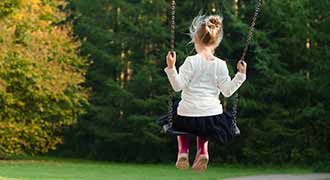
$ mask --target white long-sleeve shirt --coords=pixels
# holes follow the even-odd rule
[[[211,60],[205,60],[201,55],[197,54],[196,55],[187,57],[186,59],[179,69],[179,73],[178,74],[176,68],[164,68],[172,87],[177,92],[182,91],[181,98],[177,111],[178,115],[190,117],[197,117],[217,115],[223,113],[223,109],[219,98],[220,92],[226,97],[231,96],[242,84],[246,78],[245,74],[238,72],[231,81],[226,63],[226,62],[218,58]]]

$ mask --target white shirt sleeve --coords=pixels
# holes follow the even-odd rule
[[[229,75],[229,72],[226,63],[223,64],[225,65],[221,67],[220,71],[217,82],[217,85],[220,90],[220,91],[225,97],[229,97],[236,92],[246,79],[246,74],[238,72],[232,80],[231,79]]]
[[[166,73],[172,87],[175,92],[179,92],[180,91],[188,85],[192,78],[193,72],[193,65],[190,58],[188,56],[182,65],[181,65],[179,69],[179,73],[178,74],[176,68],[165,68],[164,70]]]

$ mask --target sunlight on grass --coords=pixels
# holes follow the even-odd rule
[[[0,180],[18,180],[20,179],[9,178],[1,177],[0,175]]]

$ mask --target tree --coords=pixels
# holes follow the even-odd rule
[[[263,1],[262,12],[258,19],[256,32],[247,57],[249,66],[247,81],[240,90],[239,123],[243,135],[227,146],[220,146],[212,143],[210,149],[215,161],[227,162],[278,163],[308,163],[312,160],[318,160],[325,156],[329,156],[329,133],[325,127],[329,127],[328,111],[329,107],[329,81],[325,75],[329,72],[329,62],[323,60],[329,57],[329,36],[326,32],[329,27],[329,3],[300,0],[289,1],[280,0],[276,1]],[[70,8],[73,13],[75,33],[82,39],[87,39],[83,44],[82,55],[87,56],[95,62],[90,68],[87,74],[88,84],[93,90],[90,107],[87,115],[81,118],[76,128],[69,132],[69,141],[68,148],[72,148],[69,144],[78,144],[75,150],[83,149],[82,155],[103,159],[141,161],[169,161],[175,158],[176,145],[160,134],[160,128],[154,125],[154,119],[161,114],[166,112],[167,80],[163,72],[164,56],[168,50],[169,31],[168,22],[168,1],[113,0],[81,1],[76,0],[71,3]],[[178,66],[182,63],[185,57],[194,53],[192,45],[187,45],[190,40],[186,34],[193,18],[203,9],[206,14],[219,13],[224,16],[224,39],[216,53],[218,57],[226,60],[232,76],[236,71],[235,64],[241,55],[254,10],[256,1],[231,1],[201,0],[199,1],[177,1],[177,15],[176,50],[178,54]],[[231,99],[222,99],[226,110],[230,110]]]
[[[62,143],[61,131],[63,127],[73,125],[76,121],[78,116],[84,112],[84,106],[87,105],[88,91],[83,85],[85,80],[84,75],[88,64],[87,60],[78,56],[79,42],[72,38],[70,24],[62,24],[67,15],[58,8],[65,6],[65,2],[60,0],[56,1],[26,0],[26,1],[7,0],[0,3],[1,12],[0,23],[1,28],[0,35],[0,141],[0,156],[8,155],[45,153],[56,148],[57,145]]]
[[[306,1],[298,0],[289,2],[281,1],[265,1],[260,19],[257,26],[259,31],[256,36],[257,44],[253,42],[249,59],[250,71],[248,77],[248,83],[243,90],[243,98],[241,102],[241,120],[244,136],[239,143],[242,148],[237,152],[243,160],[251,162],[262,162],[285,163],[289,162],[309,164],[320,160],[329,155],[329,135],[325,130],[329,125],[329,119],[327,113],[329,99],[324,90],[329,88],[329,80],[326,80],[324,75],[329,71],[327,62],[319,60],[328,57],[326,53],[328,46],[329,36],[324,36],[324,28],[328,27],[328,19],[322,17],[327,14],[326,8],[330,7],[328,2],[317,3],[313,1]]]
[[[165,146],[166,139],[160,137],[159,128],[155,125],[154,121],[158,115],[166,111],[166,99],[164,95],[166,91],[166,80],[162,75],[163,59],[159,56],[165,49],[166,29],[162,28],[167,24],[166,13],[167,3],[163,1],[116,1],[97,0],[92,3],[88,1],[72,1],[70,9],[75,20],[74,26],[75,32],[80,38],[86,39],[82,47],[82,55],[88,56],[94,62],[87,74],[87,84],[92,87],[91,105],[86,116],[81,119],[76,129],[70,131],[77,136],[69,136],[68,141],[80,144],[74,148],[86,150],[89,155],[104,159],[128,159],[144,157],[150,152],[145,150],[145,146]],[[135,146],[135,151],[129,151],[128,146]],[[127,149],[124,157],[122,153],[123,148]]]

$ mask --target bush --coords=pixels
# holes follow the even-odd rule
[[[10,14],[17,8],[18,8],[19,4],[20,1],[18,0],[1,0],[0,3],[0,18],[1,18]]]
[[[84,107],[87,103],[88,90],[81,85],[85,80],[84,76],[88,63],[85,59],[81,58],[77,55],[77,51],[80,45],[79,42],[74,41],[70,35],[71,29],[69,25],[54,26],[67,16],[58,10],[56,6],[64,5],[62,1],[58,1],[50,3],[28,0],[20,8],[13,16],[6,17],[0,21],[2,42],[0,44],[0,154],[2,155],[43,153],[56,148],[56,145],[62,143],[61,131],[64,126],[68,126],[74,124],[80,114],[84,113]]]

